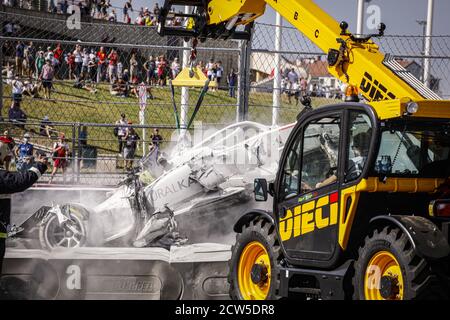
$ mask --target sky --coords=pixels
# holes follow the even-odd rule
[[[366,10],[369,5],[376,5],[380,7],[381,11],[381,21],[387,25],[386,34],[393,35],[422,35],[422,27],[415,21],[420,20],[426,20],[427,12],[427,0],[373,0],[365,5]],[[338,21],[344,20],[348,22],[350,31],[356,32],[357,6],[357,0],[316,0],[315,2],[325,11],[332,16]],[[449,17],[450,11],[450,0],[434,0],[434,12],[433,35],[450,35],[450,21]],[[259,20],[266,23],[275,23],[275,12],[269,7],[265,15]],[[364,31],[366,34],[370,31],[366,27]]]
[[[420,20],[426,20],[427,10],[427,0],[371,0],[364,6],[375,5],[380,6],[381,12],[381,19],[387,26],[386,34],[393,35],[422,35],[422,27],[415,21]],[[356,31],[357,5],[357,0],[316,0],[315,2],[338,21],[346,20],[349,24],[351,31]],[[434,16],[433,35],[450,35],[450,21],[449,17],[450,11],[450,0],[434,0]],[[132,0],[133,6],[137,11],[141,7],[153,8],[155,2],[163,3],[162,0],[157,1],[153,0]],[[262,22],[271,24],[275,24],[275,12],[267,5],[266,14],[258,20]],[[125,0],[112,0],[112,5],[122,8]],[[117,10],[120,18],[121,14],[121,10]],[[366,28],[365,32],[371,31]]]

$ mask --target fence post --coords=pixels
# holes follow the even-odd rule
[[[273,82],[273,97],[272,120],[272,126],[277,126],[279,120],[279,116],[281,104],[281,69],[280,71],[281,54],[278,52],[281,51],[282,45],[282,17],[277,11],[276,16],[275,39],[275,49],[277,52],[274,57],[275,59],[275,64]]]
[[[180,108],[181,106],[180,115],[180,122],[179,124],[181,129],[179,133],[181,138],[185,136],[188,122],[189,102],[189,88],[184,86],[181,89],[181,95]],[[189,68],[190,52],[189,50],[183,50],[182,57],[182,69]],[[193,40],[187,41],[189,42],[183,41],[183,47],[188,49],[191,45]],[[192,10],[192,6],[185,6],[185,14],[190,14]]]
[[[251,47],[251,41],[241,40],[239,46],[240,46],[239,69],[238,95],[238,104],[237,109],[236,122],[248,120],[248,102],[250,86],[250,69]],[[253,35],[253,29],[251,33]]]
[[[76,142],[75,137],[76,139],[76,130],[77,124],[73,124],[72,127],[72,149],[71,147],[72,153],[71,161],[72,163],[72,183],[76,182],[75,181],[75,169],[76,163],[75,158]]]
[[[82,151],[80,145],[79,136],[80,138],[80,129],[81,131],[80,125],[81,124],[77,123],[77,133],[78,141],[77,145],[76,162],[75,160],[76,165],[76,169],[77,183],[80,183],[80,175],[82,156]]]
[[[359,35],[363,35],[363,31],[364,29],[363,25],[364,21],[364,0],[358,0],[357,9],[357,29],[356,34]]]
[[[429,56],[431,55],[432,51],[431,47],[432,37],[433,22],[434,0],[428,0],[427,22],[426,27],[425,47],[424,52],[425,57],[424,61],[423,72],[423,80],[425,85],[429,88],[431,83],[430,68],[430,60]]]

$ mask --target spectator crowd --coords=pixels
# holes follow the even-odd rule
[[[71,44],[48,42],[48,45],[36,44],[31,41],[19,41],[6,39],[2,45],[3,65],[1,69],[3,82],[11,89],[11,100],[11,104],[3,106],[9,110],[0,110],[0,123],[4,116],[23,132],[19,136],[24,139],[17,146],[8,134],[3,135],[4,145],[8,146],[9,162],[14,161],[18,170],[24,170],[31,166],[36,152],[33,145],[34,133],[50,140],[54,165],[50,181],[59,169],[64,173],[68,163],[69,150],[63,135],[55,129],[48,116],[33,121],[40,121],[39,133],[25,125],[31,119],[22,108],[24,96],[46,100],[56,103],[60,98],[55,99],[55,93],[64,94],[63,87],[69,85],[80,90],[86,90],[94,95],[106,86],[111,96],[140,98],[142,84],[147,89],[147,98],[154,99],[151,87],[163,87],[168,85],[169,80],[174,79],[178,76],[182,68],[180,59],[172,52],[166,51],[166,54],[145,54],[135,49],[114,49],[106,40],[104,46],[85,46],[82,42]],[[117,21],[117,8],[112,7],[109,0],[76,1],[66,0],[49,1],[49,12],[68,14],[69,7],[76,2],[82,14],[88,14],[96,18]],[[236,89],[238,80],[237,73],[232,70],[226,74],[221,60],[210,59],[206,61],[198,60],[196,66],[208,78],[216,82],[218,87],[211,89],[215,91],[226,86],[230,97],[236,97]],[[131,122],[124,118],[125,123],[118,123],[127,126],[117,131],[120,155],[126,162],[126,168],[131,168],[140,137],[130,126]],[[131,0],[126,0],[122,9],[123,23],[134,23],[130,13],[135,12],[134,24],[146,26],[155,26],[160,9],[157,2],[152,10],[145,8],[135,9]],[[8,37],[18,36],[22,27],[18,22],[4,22],[2,32]],[[150,138],[149,150],[159,150],[163,139],[156,128]],[[3,0],[3,4],[31,9],[26,0]],[[184,23],[183,18],[177,17],[167,22],[175,27]],[[79,133],[80,146],[82,134],[88,135],[86,130]]]
[[[165,87],[170,79],[175,79],[181,71],[181,64],[177,56],[170,60],[164,55],[150,55],[146,57],[141,55],[134,49],[126,54],[121,54],[114,48],[108,49],[104,47],[83,47],[81,43],[63,48],[60,43],[46,48],[36,47],[31,41],[26,43],[22,41],[15,42],[7,41],[3,47],[3,53],[6,58],[7,64],[2,71],[7,84],[12,86],[13,100],[19,105],[23,94],[34,98],[39,97],[41,93],[45,99],[51,99],[51,94],[55,91],[54,84],[55,80],[73,80],[75,88],[84,89],[96,94],[98,84],[104,82],[109,84],[110,94],[116,96],[138,96],[137,85],[146,84],[148,88],[148,96],[152,99],[151,86]],[[229,86],[230,97],[234,97],[237,84],[237,75],[233,70],[225,76],[222,62],[211,59],[206,63],[198,61],[197,66],[210,80],[214,80],[218,87]]]
[[[58,14],[70,14],[77,8],[82,16],[89,16],[93,18],[107,20],[113,22],[122,22],[128,24],[134,24],[146,26],[155,26],[161,8],[156,1],[151,11],[148,7],[140,7],[138,11],[133,7],[132,0],[123,0],[123,7],[114,6],[111,2],[111,0],[48,0],[46,10],[51,13]],[[32,0],[2,0],[2,4],[6,6],[15,7],[30,10],[37,10],[37,8]],[[183,22],[181,18],[175,18],[173,19],[169,19],[168,24],[174,26],[181,25]],[[122,19],[118,19],[118,12],[122,13]],[[135,18],[131,17],[134,12]]]
[[[55,91],[54,80],[74,80],[76,88],[83,89],[93,93],[97,93],[97,84],[104,81],[109,82],[110,94],[116,96],[138,96],[137,84],[144,83],[148,85],[148,97],[153,98],[150,86],[166,86],[169,79],[173,79],[181,72],[181,65],[179,59],[171,54],[170,60],[166,55],[151,55],[147,57],[139,55],[135,49],[125,57],[114,49],[103,47],[84,47],[80,44],[64,47],[60,44],[49,46],[45,48],[33,46],[33,42],[20,42],[6,41],[2,48],[2,54],[6,57],[10,57],[7,67],[1,71],[6,74],[8,85],[15,79],[17,84],[22,88],[17,89],[17,96],[24,94],[37,98],[41,95],[46,99],[51,99],[51,94]],[[69,5],[75,5],[79,7],[82,14],[89,14],[96,18],[113,20],[117,21],[115,8],[112,7],[110,0],[50,0],[48,4],[48,11],[56,13],[67,13]],[[235,89],[237,85],[237,78],[233,71],[225,75],[221,61],[211,60],[207,62],[199,61],[197,65],[208,78],[216,81],[219,87],[229,85],[229,96],[235,97]],[[160,11],[160,5],[156,1],[153,9],[141,8],[137,12],[136,24],[151,26],[155,25]],[[124,0],[122,11],[124,22],[131,23],[131,17],[130,13],[135,11],[131,0]],[[21,29],[20,25],[8,21],[3,28],[6,36],[14,36]],[[27,7],[26,0],[3,0],[5,5]],[[186,23],[182,18],[177,16],[168,19],[167,23],[174,26]],[[20,105],[20,99],[13,100]]]
[[[0,166],[5,170],[9,171],[11,162],[15,163],[16,170],[20,172],[24,172],[28,170],[33,166],[38,155],[43,154],[43,153],[36,150],[32,142],[30,133],[26,132],[23,136],[22,140],[17,143],[15,141],[7,128],[0,137]],[[58,169],[61,169],[64,178],[65,169],[67,165],[69,154],[69,147],[66,141],[64,134],[60,134],[57,141],[53,144],[52,151],[52,158],[54,162],[53,166],[53,170],[50,177],[49,183],[51,183],[54,176]]]

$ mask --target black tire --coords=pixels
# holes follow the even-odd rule
[[[366,300],[364,279],[371,259],[378,253],[385,251],[394,256],[397,261],[400,268],[403,281],[403,300],[422,299],[448,299],[448,288],[444,288],[443,283],[438,278],[429,262],[417,255],[407,236],[398,228],[385,226],[383,229],[375,229],[370,235],[366,237],[364,243],[358,250],[358,258],[354,265],[354,272],[353,283],[354,293],[353,298],[357,300]],[[393,294],[392,299],[399,298],[399,296]]]
[[[53,214],[45,219],[39,228],[39,239],[41,247],[44,249],[50,250],[56,247],[63,247],[67,248],[76,247],[81,247],[85,245],[87,238],[86,217],[84,214],[84,209],[80,208],[76,208],[71,205],[64,205],[61,209],[65,211],[67,206],[70,211],[70,216],[75,228],[82,234],[75,236],[77,237],[73,236],[74,240],[68,240],[60,245],[57,245],[57,240],[52,233],[56,228],[60,229],[64,232],[64,229],[58,226],[57,217]],[[63,237],[69,238],[64,235]]]
[[[277,238],[274,225],[264,219],[256,218],[243,227],[241,233],[236,234],[236,242],[232,249],[232,256],[229,262],[229,274],[228,281],[230,285],[230,297],[234,300],[245,300],[239,287],[238,272],[240,258],[243,250],[248,244],[256,241],[264,247],[269,257],[271,270],[270,279],[270,287],[265,300],[274,300],[279,298],[278,294],[280,281],[279,267],[279,261],[281,260],[280,247]]]

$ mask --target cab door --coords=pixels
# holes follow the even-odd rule
[[[277,183],[277,202],[274,207],[279,223],[279,234],[286,257],[290,262],[307,266],[327,266],[333,263],[337,254],[338,222],[339,208],[338,204],[339,192],[339,167],[341,160],[341,151],[343,110],[310,117],[298,130],[295,134],[295,139],[290,142],[283,156]]]

